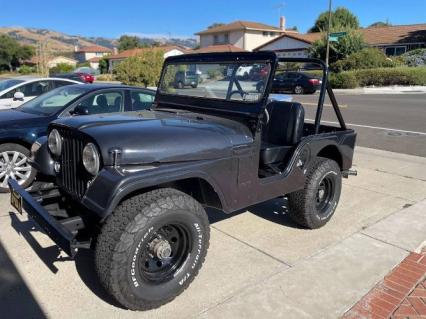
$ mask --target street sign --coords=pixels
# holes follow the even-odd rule
[[[337,42],[339,38],[346,35],[348,33],[346,32],[337,32],[333,33],[330,33],[329,37],[329,41],[333,42]]]

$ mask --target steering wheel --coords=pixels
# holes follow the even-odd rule
[[[241,98],[244,99],[244,95],[248,93],[246,92],[245,92],[241,90],[241,91],[239,90],[235,90],[231,92],[230,95],[229,99],[232,99],[232,96],[235,94],[240,94]]]

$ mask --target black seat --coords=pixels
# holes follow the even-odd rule
[[[266,165],[275,163],[282,162],[293,148],[301,139],[303,135],[304,117],[304,111],[303,107],[300,103],[292,102],[271,102],[266,107],[269,114],[269,121],[264,127],[262,131],[262,142],[260,156],[261,162]]]

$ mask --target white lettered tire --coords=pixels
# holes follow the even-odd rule
[[[155,190],[132,197],[122,202],[104,224],[97,240],[95,252],[95,265],[100,281],[109,293],[124,307],[133,310],[146,310],[158,307],[172,300],[187,288],[197,275],[205,259],[209,244],[209,222],[204,209],[196,200],[184,193],[169,188]]]

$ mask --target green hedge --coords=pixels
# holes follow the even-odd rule
[[[394,68],[381,68],[347,71],[336,73],[331,73],[329,79],[330,83],[333,88],[352,88],[370,86],[408,85],[426,85],[426,67],[419,67],[415,68],[409,67],[398,67]]]

